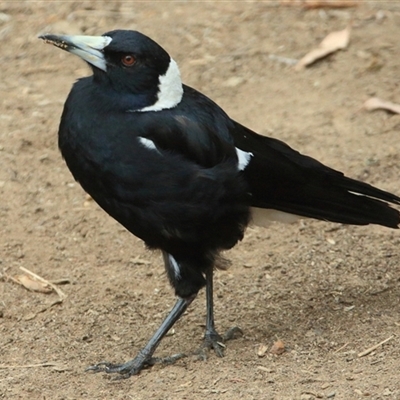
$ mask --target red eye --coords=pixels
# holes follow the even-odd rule
[[[130,55],[124,55],[121,57],[121,61],[124,66],[129,67],[135,64],[136,60],[134,56]]]

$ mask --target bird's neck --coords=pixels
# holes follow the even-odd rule
[[[159,76],[159,80],[157,88],[157,98],[156,102],[141,109],[131,111],[157,111],[174,108],[176,106],[181,102],[183,95],[183,87],[181,79],[180,72],[179,68],[176,62],[171,58],[168,69],[164,75]]]

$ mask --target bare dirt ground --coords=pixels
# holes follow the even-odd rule
[[[84,372],[86,366],[103,360],[121,362],[132,358],[154,331],[174,301],[159,254],[147,251],[141,243],[98,208],[73,180],[58,152],[56,135],[63,103],[74,80],[90,72],[78,58],[38,41],[37,35],[46,31],[97,34],[120,27],[141,30],[163,45],[179,63],[184,81],[209,95],[237,120],[263,134],[273,136],[351,176],[400,194],[400,116],[381,111],[369,113],[359,108],[368,97],[375,96],[399,102],[400,6],[399,2],[366,2],[355,8],[311,10],[281,6],[276,2],[235,2],[5,1],[0,4],[1,113],[0,118],[0,274],[0,398],[11,399],[306,399],[324,398],[347,399],[400,399],[400,299],[399,232],[379,227],[352,227],[307,220],[290,225],[273,225],[269,229],[249,228],[245,240],[227,255],[234,263],[229,271],[216,273],[216,324],[221,332],[236,324],[244,330],[244,336],[229,343],[223,360],[213,354],[204,362],[191,355],[171,366],[155,366],[128,380],[113,382],[104,375]],[[200,345],[205,321],[205,304],[203,292],[156,352],[160,356],[193,351]],[[299,59],[330,32],[344,28],[352,18],[353,26],[350,47],[298,73],[275,56]],[[69,279],[69,284],[59,287],[69,296],[60,304],[53,305],[58,295],[31,292],[7,278],[21,273],[22,266],[49,280]],[[269,347],[279,338],[287,349],[282,355],[258,354],[261,345]],[[361,358],[359,353],[394,335],[392,339]]]

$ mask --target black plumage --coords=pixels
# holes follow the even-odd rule
[[[351,179],[311,158],[300,154],[281,141],[259,135],[231,119],[218,105],[194,89],[181,84],[178,67],[171,57],[155,42],[138,32],[117,30],[98,37],[43,35],[43,39],[84,59],[92,67],[93,75],[79,80],[74,84],[66,102],[59,129],[59,148],[74,177],[104,210],[150,247],[162,251],[168,277],[179,299],[162,325],[135,359],[119,366],[105,363],[89,368],[128,376],[138,373],[144,366],[153,364],[153,354],[162,337],[186,309],[201,288],[207,286],[207,318],[205,343],[222,356],[221,337],[214,328],[212,293],[212,270],[220,262],[219,251],[231,248],[242,239],[247,225],[263,209],[267,216],[275,216],[270,210],[340,223],[361,225],[374,224],[397,228],[400,222],[400,213],[387,203],[400,204],[400,198],[362,182]]]

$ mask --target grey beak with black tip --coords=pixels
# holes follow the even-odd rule
[[[46,42],[78,56],[85,61],[94,66],[106,72],[106,61],[102,50],[109,45],[113,38],[106,36],[95,36],[73,35],[62,35],[46,34],[38,37]]]

